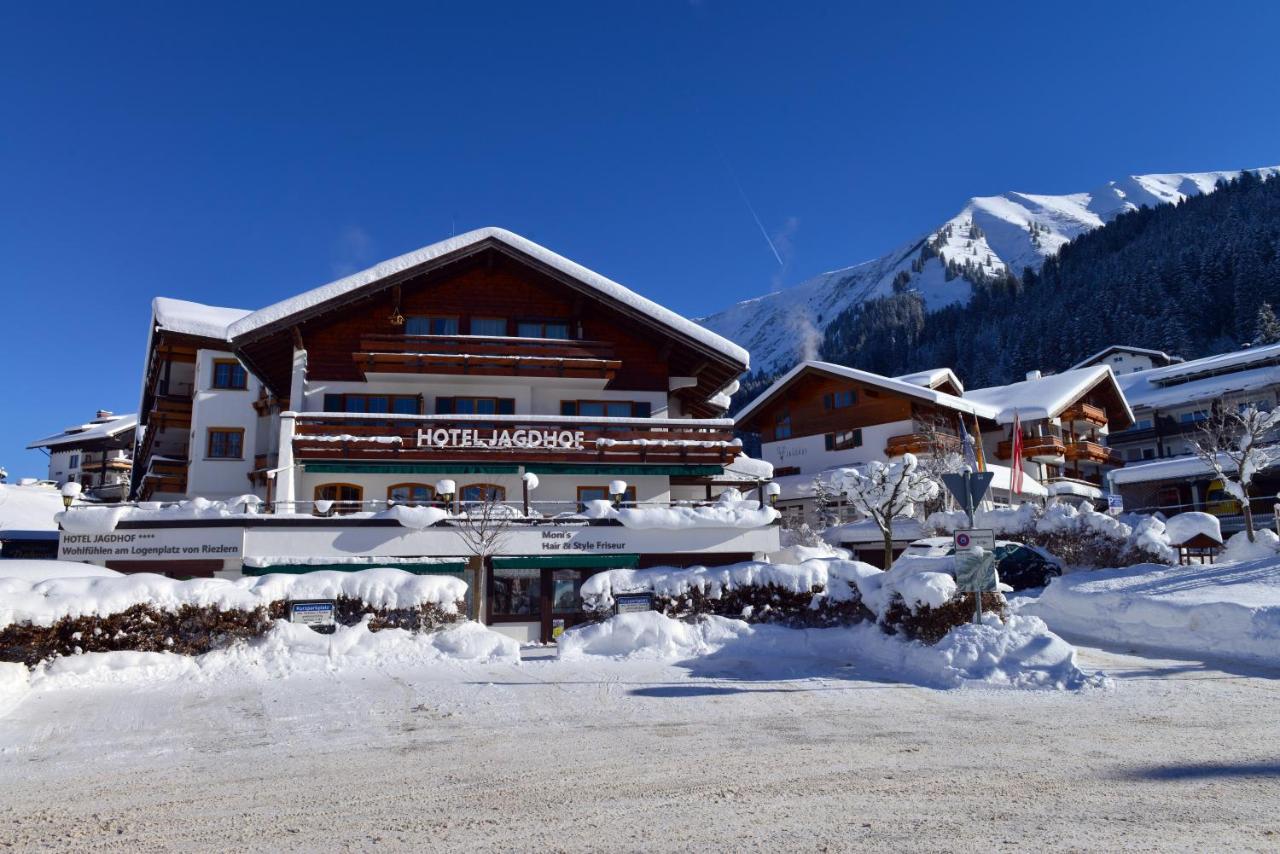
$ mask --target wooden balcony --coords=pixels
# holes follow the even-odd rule
[[[592,378],[612,379],[621,366],[610,343],[594,341],[530,339],[471,336],[407,335],[366,335],[361,338],[359,351],[352,354],[355,364],[365,373],[407,373]]]
[[[152,458],[148,463],[143,479],[142,492],[145,497],[157,492],[168,493],[185,493],[187,488],[187,480],[189,463],[187,461],[164,458]]]
[[[958,436],[942,433],[915,432],[907,434],[890,437],[887,442],[885,453],[890,457],[896,457],[908,453],[916,455],[957,452],[961,449],[961,441]]]
[[[1052,462],[1062,460],[1064,455],[1064,444],[1062,439],[1055,435],[1023,437],[1022,455],[1024,459]],[[1012,440],[1003,440],[997,446],[997,458],[1004,460],[1012,459]]]
[[[185,398],[178,396],[159,396],[154,399],[146,421],[147,426],[152,432],[172,427],[189,428],[191,423],[192,401],[189,397]]]
[[[605,418],[534,415],[469,415],[403,416],[347,413],[297,414],[293,447],[296,460],[375,460],[387,462],[447,462],[451,461],[520,463],[541,462],[692,464],[725,464],[734,460],[741,451],[741,443],[733,437],[731,419],[673,419]]]
[[[1068,422],[1085,423],[1097,426],[1106,426],[1108,422],[1105,410],[1097,406],[1079,401],[1061,412],[1060,419],[1064,423]]]
[[[1094,441],[1088,440],[1078,440],[1066,444],[1064,455],[1066,460],[1077,463],[1084,462],[1105,465],[1122,466],[1123,462],[1118,452]]]

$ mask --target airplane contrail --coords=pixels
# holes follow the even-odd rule
[[[775,245],[750,201],[727,158],[721,152],[721,158],[739,194],[754,220],[780,267],[784,269],[785,265]]]

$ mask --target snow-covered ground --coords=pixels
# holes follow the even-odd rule
[[[1020,603],[1018,612],[1042,617],[1054,630],[1069,637],[1195,655],[1252,662],[1280,669],[1280,559],[1273,555],[1265,559],[1200,566],[1166,566],[1153,564],[1072,574],[1053,580],[1039,597]]]
[[[900,683],[878,665],[789,658],[700,657],[682,662],[638,660],[460,662],[390,658],[282,673],[261,667],[231,668],[188,679],[128,669],[107,677],[49,679],[0,720],[0,845],[60,848],[264,850],[369,847],[469,850],[946,849],[1268,849],[1280,838],[1280,765],[1271,736],[1280,726],[1274,682],[1257,673],[1220,671],[1198,664],[1084,650],[1082,664],[1111,674],[1112,687],[1085,691],[941,691]]]

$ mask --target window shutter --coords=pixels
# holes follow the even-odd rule
[[[454,398],[450,397],[437,397],[435,406],[436,410],[436,414],[454,414],[455,411]]]
[[[825,409],[829,410],[833,408],[833,396],[830,394],[825,394],[823,397],[823,404]]]
[[[572,400],[562,400],[561,405],[561,415],[566,416],[577,416],[577,402]]]
[[[343,406],[343,395],[339,394],[324,394],[324,410],[328,412],[339,412],[344,411]]]
[[[853,431],[854,441],[854,447],[862,447],[862,429],[856,429]]]
[[[633,403],[632,407],[633,417],[640,418],[649,418],[651,414],[651,403],[647,401],[638,401]]]
[[[497,414],[504,415],[511,415],[515,414],[514,407],[515,400],[511,398],[500,398],[497,402]]]
[[[825,448],[828,452],[834,449],[834,434],[826,434],[824,438],[825,440]]]

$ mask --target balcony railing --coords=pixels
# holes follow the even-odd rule
[[[1029,436],[1023,438],[1022,455],[1024,459],[1042,459],[1051,461],[1062,459],[1064,452],[1064,444],[1061,438],[1053,435]],[[997,445],[997,457],[1001,459],[1012,459],[1012,440],[1004,440]]]
[[[1065,459],[1072,462],[1087,462],[1118,466],[1123,466],[1123,461],[1118,452],[1094,441],[1088,440],[1078,440],[1066,444],[1064,452]]]
[[[366,373],[419,373],[566,377],[611,379],[622,366],[609,342],[594,341],[468,336],[418,335],[367,335],[361,337],[360,350],[352,354],[356,365]]]
[[[900,456],[907,453],[922,454],[957,452],[961,447],[961,439],[953,434],[937,432],[914,432],[912,433],[889,437],[886,447],[886,455],[890,457]]]
[[[525,462],[530,461],[725,464],[738,457],[742,444],[732,436],[732,419],[674,419],[533,415],[396,415],[365,413],[286,413],[295,419],[294,454],[300,460],[343,459],[422,461],[480,461]]]
[[[1079,422],[1088,423],[1104,427],[1108,422],[1105,410],[1097,406],[1079,401],[1061,412],[1060,418],[1061,422]]]

